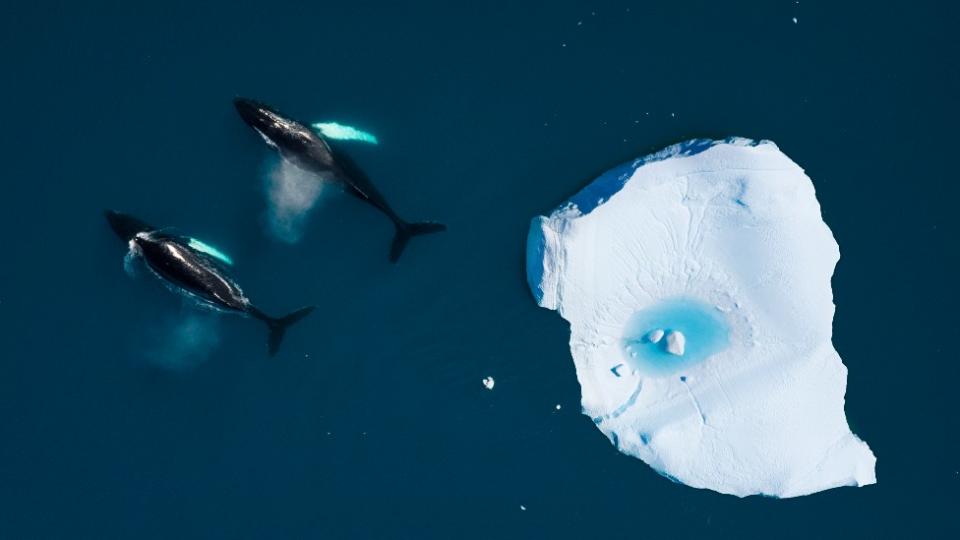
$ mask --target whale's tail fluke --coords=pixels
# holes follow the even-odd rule
[[[401,220],[395,220],[396,232],[393,240],[390,253],[390,262],[396,262],[399,258],[410,239],[414,236],[440,232],[446,230],[446,226],[440,223],[430,222],[408,223]]]
[[[278,350],[285,333],[288,328],[308,315],[315,309],[315,306],[309,306],[297,310],[289,314],[282,317],[276,318],[268,316],[257,310],[251,312],[257,318],[265,322],[268,327],[268,352],[271,357],[275,355]]]

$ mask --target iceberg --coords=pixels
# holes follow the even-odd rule
[[[831,341],[834,309],[831,280],[840,248],[823,220],[811,179],[772,142],[733,138],[720,141],[693,139],[608,171],[550,214],[532,219],[527,241],[527,281],[538,305],[558,312],[570,325],[570,347],[582,393],[582,409],[621,452],[637,457],[668,478],[687,485],[738,496],[759,495],[785,498],[805,495],[840,486],[862,486],[875,483],[875,458],[868,445],[849,430],[844,410],[847,371]]]
[[[685,336],[681,331],[677,330],[675,331],[671,331],[667,336],[667,344],[666,349],[668,353],[679,356],[685,355]]]

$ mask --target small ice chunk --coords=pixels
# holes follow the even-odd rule
[[[654,329],[647,334],[648,341],[655,344],[660,342],[663,337],[665,333],[663,329]]]
[[[561,405],[559,404],[557,404],[555,408],[557,409],[555,410],[559,410],[561,409]]]
[[[671,354],[679,356],[683,355],[685,351],[685,337],[683,333],[679,331],[671,331],[666,337],[667,342],[666,351]]]
[[[488,390],[492,390],[494,388],[495,382],[494,378],[490,376],[486,377],[482,380],[483,384]]]

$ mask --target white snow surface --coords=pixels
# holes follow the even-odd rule
[[[811,179],[772,142],[730,138],[722,141],[692,140],[608,171],[552,213],[532,219],[527,246],[527,278],[538,304],[557,311],[571,324],[570,346],[582,392],[582,409],[621,452],[638,457],[665,476],[687,485],[739,496],[797,497],[840,486],[862,486],[875,483],[875,458],[868,445],[849,430],[844,410],[847,371],[831,342],[834,307],[830,280],[839,257],[839,247],[823,220]],[[659,301],[678,297],[694,298],[716,308],[729,327],[729,343],[723,349],[675,374],[654,376],[634,368],[624,346],[629,317]]]

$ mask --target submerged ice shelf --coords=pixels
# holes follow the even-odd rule
[[[608,171],[547,217],[533,218],[527,242],[527,279],[538,304],[557,311],[571,324],[570,346],[582,392],[583,409],[621,452],[638,457],[662,474],[688,485],[740,496],[759,494],[787,498],[847,485],[860,486],[875,483],[875,458],[867,445],[848,429],[844,409],[846,370],[831,342],[834,306],[830,281],[840,250],[822,218],[810,178],[771,142],[730,139],[723,141],[692,140]]]

